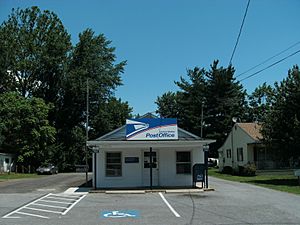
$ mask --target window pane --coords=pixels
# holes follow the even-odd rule
[[[120,176],[122,175],[121,170],[121,165],[107,165],[106,168],[106,176]]]
[[[109,163],[121,163],[121,158],[107,158],[106,162]]]
[[[176,173],[179,174],[191,174],[191,164],[189,163],[184,163],[180,164],[177,164],[176,167]]]
[[[121,154],[120,152],[109,152],[107,153],[106,154],[106,176],[121,176],[122,174]]]
[[[176,162],[189,162],[191,161],[190,152],[176,152]]]
[[[144,162],[144,168],[150,168],[150,162]],[[152,164],[152,168],[157,168],[157,164],[155,162],[153,163]]]
[[[106,162],[109,163],[121,163],[121,153],[107,153],[106,158]]]
[[[150,157],[150,152],[144,152],[144,157]],[[156,152],[152,152],[152,157],[156,157]]]
[[[237,148],[237,155],[238,161],[243,161],[243,148]]]

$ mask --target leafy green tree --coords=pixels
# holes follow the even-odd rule
[[[68,54],[71,48],[70,36],[66,31],[62,23],[55,13],[46,10],[42,12],[39,8],[34,6],[30,8],[13,10],[7,21],[4,21],[0,27],[0,88],[0,92],[9,91],[16,91],[23,96],[31,96],[43,98],[46,102],[50,102],[56,105],[62,95],[62,88],[61,84],[68,58]]]
[[[218,143],[211,145],[211,155],[217,157],[217,150],[224,141],[232,126],[232,118],[237,116],[240,120],[244,120],[245,106],[246,104],[245,99],[246,93],[243,89],[242,85],[234,79],[234,68],[230,66],[228,68],[218,67],[218,61],[214,61],[209,70],[201,69],[196,67],[192,70],[187,70],[188,81],[181,76],[180,81],[175,82],[180,89],[176,94],[172,93],[166,93],[157,99],[158,111],[162,116],[177,116],[179,121],[179,126],[201,136],[201,112],[203,108],[204,122],[202,125],[203,129],[203,137],[216,139]]]
[[[120,122],[120,118],[116,116],[118,111],[127,115],[128,110],[124,105],[128,107],[127,103],[122,103],[118,100],[113,101],[113,94],[117,87],[122,84],[121,75],[123,73],[126,62],[116,63],[116,55],[114,54],[115,48],[110,46],[111,42],[103,34],[97,35],[90,29],[88,29],[79,34],[79,41],[74,48],[70,55],[70,60],[66,77],[63,84],[64,90],[62,105],[57,115],[57,125],[59,139],[63,142],[64,154],[69,156],[74,151],[80,155],[85,142],[85,136],[87,93],[87,88],[89,93],[89,128],[91,129],[89,137],[94,138],[100,136],[105,131],[110,131],[114,126]],[[112,104],[111,101],[120,103],[117,108],[108,112],[103,110],[109,108],[107,105]],[[108,115],[113,112],[116,117]],[[102,116],[102,114],[106,114],[108,118]],[[77,141],[72,138],[77,137]],[[112,122],[114,125],[110,124]]]
[[[119,99],[112,97],[108,100],[108,102],[103,104],[96,115],[93,119],[92,123],[93,125],[91,132],[91,136],[98,137],[107,133],[122,126],[126,123],[126,119],[130,118],[132,117],[131,112],[132,112],[132,108],[130,108],[127,102],[123,102]]]
[[[55,128],[50,125],[47,119],[50,108],[50,105],[45,104],[44,100],[37,98],[33,98],[27,99],[16,93],[8,92],[9,93],[0,94],[0,119],[1,117],[0,126],[0,149],[4,150],[4,151],[16,154],[18,157],[18,162],[23,164],[36,166],[41,162],[46,160],[53,159],[53,152],[50,150],[55,141],[55,136],[56,132]]]
[[[232,118],[235,117],[239,118],[241,122],[244,118],[246,104],[245,99],[246,93],[241,84],[237,81],[235,81],[234,75],[235,69],[230,65],[228,68],[218,67],[218,61],[214,61],[210,69],[206,74],[207,78],[207,108],[207,117],[205,121],[208,125],[206,129],[207,134],[206,137],[215,139],[218,141],[210,146],[217,157],[217,153],[216,151],[224,142],[233,125]]]
[[[285,161],[286,162],[290,159],[296,159],[300,157],[300,110],[300,72],[298,66],[295,66],[289,71],[286,79],[279,83],[275,83],[274,94],[274,101],[272,104],[270,112],[266,116],[266,120],[263,126],[262,132],[266,142],[273,152],[273,154],[277,160]]]
[[[178,117],[180,113],[180,108],[178,99],[179,97],[177,93],[171,92],[170,91],[165,93],[161,96],[157,97],[156,103],[158,107],[157,112],[159,114],[164,117],[169,118],[178,118]]]
[[[207,85],[205,77],[205,72],[206,72],[204,68],[201,69],[197,67],[193,69],[188,69],[187,74],[189,81],[180,76],[180,81],[174,83],[183,91],[177,92],[177,96],[179,104],[179,123],[183,128],[188,130],[199,135],[200,137],[201,123],[201,114],[202,108],[206,102],[206,87]]]
[[[0,94],[15,91],[30,101],[36,97],[42,98],[47,103],[51,103],[51,108],[48,112],[49,123],[55,127],[57,132],[55,145],[46,147],[54,158],[65,166],[69,164],[79,163],[82,158],[82,148],[85,144],[86,97],[88,85],[90,107],[89,114],[90,118],[91,138],[98,136],[104,131],[112,129],[124,119],[125,115],[129,115],[131,109],[126,102],[121,102],[113,97],[116,88],[122,84],[121,75],[127,62],[116,63],[115,48],[110,46],[111,42],[102,34],[96,36],[90,28],[79,34],[79,41],[73,48],[70,41],[70,36],[65,29],[62,23],[56,14],[47,10],[42,11],[37,7],[13,10],[7,21],[3,22],[0,28]],[[107,119],[101,115],[113,113],[114,117],[109,114],[109,121],[107,125]],[[4,142],[7,138],[5,134],[0,137],[0,141]],[[114,106],[119,107],[115,112],[110,108]],[[0,123],[0,129],[4,129]],[[108,127],[98,127],[99,125]]]
[[[267,113],[271,110],[272,103],[274,102],[274,90],[271,86],[266,84],[267,83],[263,83],[263,84],[257,87],[254,91],[249,97],[248,121],[252,121],[265,122],[265,118]]]

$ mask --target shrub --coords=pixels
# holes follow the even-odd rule
[[[256,174],[256,167],[254,163],[248,163],[244,166],[243,170],[243,174],[241,175],[248,176],[255,176]]]
[[[222,173],[227,174],[232,174],[233,170],[232,167],[228,166],[225,166],[222,171]]]

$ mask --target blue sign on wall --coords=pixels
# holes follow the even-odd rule
[[[127,119],[126,122],[126,139],[129,140],[174,140],[178,139],[178,134],[177,119],[173,118],[161,118],[157,119],[149,118],[144,118],[142,119]]]

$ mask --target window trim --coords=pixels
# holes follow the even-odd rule
[[[238,147],[237,150],[237,161],[240,162],[244,161],[244,156],[243,147]],[[240,153],[242,154],[239,154]]]
[[[122,177],[123,175],[123,169],[122,156],[122,152],[118,151],[119,152],[112,151],[108,151],[106,152],[105,153],[105,177],[110,178],[115,178]],[[120,169],[121,173],[122,174],[114,176],[112,175],[108,175],[107,172],[107,165],[120,165]],[[119,153],[120,155],[120,163],[107,163],[107,154],[109,154],[110,153]]]
[[[232,153],[231,149],[226,149],[226,158],[232,158],[232,154],[230,153]]]
[[[176,151],[175,154],[176,166],[175,164],[176,175],[188,175],[192,174],[192,152],[190,151]],[[190,161],[188,162],[177,162],[177,153],[189,153],[190,155]],[[179,164],[189,164],[190,166],[190,172],[188,173],[179,173],[177,170],[177,165],[181,165]]]

